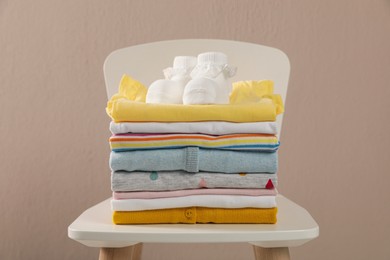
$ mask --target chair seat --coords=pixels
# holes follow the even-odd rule
[[[277,224],[175,224],[141,225],[114,225],[112,222],[112,213],[110,205],[110,198],[84,211],[68,228],[68,236],[73,239],[89,247],[110,247],[110,248],[131,246],[140,242],[147,243],[214,243],[237,242],[248,242],[254,245],[270,248],[271,247],[288,247],[299,246],[315,238],[319,235],[319,228],[316,222],[306,210],[283,196],[278,194],[277,198],[278,212],[278,220]]]

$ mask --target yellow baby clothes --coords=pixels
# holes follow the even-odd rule
[[[116,122],[187,122],[210,121],[247,122],[275,121],[277,115],[284,111],[283,104],[280,95],[272,94],[265,94],[255,102],[245,102],[243,97],[239,98],[240,103],[231,103],[227,105],[192,105],[170,104],[154,104],[144,103],[146,92],[146,88],[141,84],[125,75],[120,82],[119,93],[115,94],[108,102],[106,110],[108,115]],[[237,92],[241,87],[237,87]]]
[[[274,84],[272,80],[261,80],[257,81],[244,81],[234,82],[232,91],[230,95],[230,104],[250,103],[259,102],[263,98],[273,94],[274,88]]]
[[[147,88],[141,83],[131,77],[127,75],[123,75],[119,86],[119,93],[115,94],[130,100],[138,102],[145,102],[147,92]]]
[[[240,223],[245,224],[253,223],[254,224],[272,224],[276,223],[277,208],[240,208],[236,209],[218,208],[193,207],[181,208],[164,209],[140,211],[113,211],[113,224],[173,224],[184,223],[188,224],[201,223],[214,223],[221,224],[225,223],[238,224]]]

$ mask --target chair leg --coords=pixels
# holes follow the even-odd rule
[[[256,260],[290,260],[289,248],[287,247],[273,248],[265,248],[257,246],[253,246]]]
[[[142,249],[143,245],[142,243],[139,243],[133,246],[133,254],[131,260],[141,260]]]
[[[127,247],[121,248],[101,248],[100,251],[99,260],[139,260],[141,259],[142,247],[142,243],[140,243],[135,245]]]

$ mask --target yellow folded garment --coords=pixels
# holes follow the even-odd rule
[[[284,111],[283,104],[280,95],[269,93],[259,92],[262,96],[257,98],[255,103],[252,99],[245,103],[245,97],[237,94],[240,88],[236,86],[233,97],[238,96],[241,98],[233,98],[233,102],[237,99],[237,103],[231,103],[226,105],[198,105],[156,104],[144,103],[145,97],[147,90],[143,85],[125,74],[122,78],[119,89],[119,93],[115,94],[108,102],[106,110],[107,114],[116,122],[186,122],[209,121],[249,122],[276,121],[276,116]]]
[[[268,95],[272,95],[274,90],[274,85],[273,81],[269,80],[261,80],[257,81],[244,81],[234,82],[232,91],[230,95],[230,104],[250,103],[259,102],[263,97],[267,97]]]
[[[193,207],[186,208],[177,208],[140,211],[113,211],[113,224],[173,224],[184,223],[188,224],[201,223],[216,223],[221,224],[225,223],[240,224],[247,224],[251,223],[256,224],[272,224],[276,223],[277,208],[241,208],[237,209],[217,208]]]
[[[134,101],[141,102],[145,102],[146,99],[147,89],[143,84],[137,81],[129,76],[125,75],[123,75],[119,86],[119,93],[114,95],[119,95],[120,97],[124,97],[127,99]]]

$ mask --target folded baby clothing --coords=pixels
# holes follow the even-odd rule
[[[235,173],[231,174],[210,172],[189,173],[184,171],[152,171],[154,172],[136,171],[129,172],[123,171],[115,171],[111,173],[111,187],[112,191],[117,192],[142,191],[170,191],[196,189],[204,188],[207,189],[219,188],[240,189],[272,189],[277,186],[278,183],[277,174],[257,173],[245,174],[247,173]]]
[[[141,199],[123,199],[119,200],[115,199],[111,200],[111,206],[113,211],[132,211],[175,208],[192,207],[225,208],[245,208],[249,207],[256,208],[272,208],[276,206],[275,196],[256,196],[234,195],[190,195],[188,196],[165,198]]]
[[[240,150],[272,152],[278,150],[279,143],[275,135],[259,134],[241,134],[219,135],[193,134],[185,134],[181,133],[177,134],[165,134],[161,133],[157,134],[135,133],[129,133],[127,134],[120,134],[111,136],[109,140],[111,149],[112,151],[117,152],[137,150],[164,149],[185,148],[188,146],[203,148],[229,150]]]
[[[205,223],[226,224],[238,224],[243,223],[250,224],[274,224],[277,220],[277,208],[235,208],[231,209],[227,208],[190,207],[189,207],[185,208],[177,208],[153,210],[131,211],[113,211],[113,223],[118,224],[176,224],[180,223],[185,224]]]
[[[229,104],[229,97],[232,87],[231,83],[229,82],[229,78],[233,77],[236,72],[236,68],[228,65],[228,59],[225,53],[218,52],[206,52],[198,55],[196,67],[192,70],[191,75],[192,80],[189,81],[185,87],[183,95],[183,104],[187,105],[204,104]]]
[[[252,80],[233,82],[233,88],[229,98],[231,104],[250,103],[254,103],[259,102],[262,98],[274,93],[273,92],[274,88],[274,84],[272,80],[257,80],[259,81]]]
[[[247,133],[268,134],[276,134],[277,132],[276,122],[252,122],[236,123],[221,121],[191,122],[130,122],[117,123],[111,120],[110,125],[110,130],[112,134],[141,133],[199,133],[215,135],[221,135]]]
[[[278,100],[275,95],[275,100],[265,98],[256,103],[251,103],[228,105],[190,105],[186,106],[174,104],[149,104],[122,99],[112,100],[107,109],[108,113],[115,122],[189,122],[210,121],[245,122],[275,121],[277,115],[282,111],[277,107]]]
[[[136,151],[111,152],[109,163],[112,171],[175,171],[182,170],[193,173],[201,171],[231,173],[239,173],[243,172],[248,173],[260,172],[269,173],[274,173],[277,171],[278,161],[277,152],[262,152],[240,151],[219,150],[215,149],[204,149],[190,146],[185,148],[171,149],[135,150]]]
[[[276,197],[278,154],[279,142],[277,138],[276,116],[284,111],[282,100],[279,95],[273,93],[273,82],[267,80],[238,82],[231,85],[228,79],[235,74],[235,68],[229,66],[226,55],[222,53],[204,53],[198,56],[196,67],[190,69],[194,57],[176,57],[172,68],[165,70],[166,79],[151,85],[148,89],[139,82],[126,75],[122,78],[118,92],[108,101],[106,111],[111,118],[110,157],[111,179],[113,220],[114,224],[202,223],[276,223],[277,206]],[[175,83],[188,81],[182,94],[183,105],[178,100],[180,88],[173,88]]]
[[[197,61],[196,57],[188,56],[178,56],[174,58],[173,67],[170,67],[164,70],[165,79],[160,79],[155,81],[149,86],[146,97],[146,103],[174,104],[182,104],[184,88],[188,82],[191,78],[190,74],[192,70],[195,66]]]
[[[145,191],[121,192],[113,192],[113,199],[119,200],[128,199],[144,199],[163,198],[182,197],[194,195],[234,195],[257,196],[275,196],[277,193],[275,188],[271,189],[232,189],[226,188],[224,189],[220,188],[210,189],[201,188],[197,189],[184,189],[169,191]]]
[[[142,84],[126,75],[122,77],[119,89],[119,93],[113,95],[107,104],[106,111],[114,122],[188,122],[211,121],[221,121],[241,123],[246,122],[275,122],[276,116],[284,111],[283,104],[280,96],[270,91],[259,98],[259,102],[249,102],[231,103],[227,105],[192,105],[170,104],[153,104],[142,102],[145,98],[146,89]],[[236,87],[234,91],[239,93],[240,87]],[[132,86],[129,82],[134,82],[134,89]],[[233,95],[239,95],[232,92]]]

